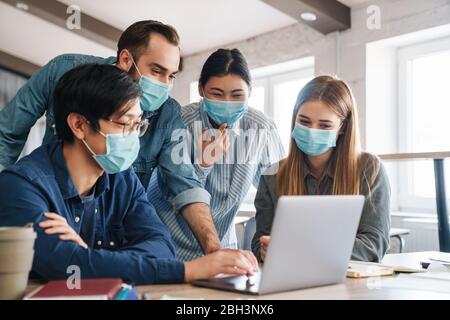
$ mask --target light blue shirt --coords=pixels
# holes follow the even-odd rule
[[[207,115],[204,111],[202,103],[195,103],[181,108],[181,115],[187,130],[189,155],[193,163],[199,179],[204,187],[211,195],[211,208],[213,219],[223,247],[237,248],[237,241],[233,221],[244,198],[247,194],[252,184],[257,188],[260,176],[267,168],[275,164],[284,157],[285,153],[275,124],[261,112],[251,108],[228,132],[231,145],[228,151],[219,161],[209,168],[203,168],[198,165],[196,154],[197,150],[197,141],[192,140],[200,134],[203,128],[212,128]],[[150,200],[154,205],[160,217],[168,227],[177,246],[177,257],[182,260],[191,260],[203,255],[201,247],[188,225],[179,212],[174,209],[161,195],[157,179],[153,178],[150,183],[148,195]]]

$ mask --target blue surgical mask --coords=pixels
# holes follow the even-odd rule
[[[336,146],[337,136],[337,131],[333,130],[328,130],[314,129],[303,126],[297,123],[294,128],[291,135],[296,142],[298,148],[306,154],[310,156],[316,156],[320,155],[324,153],[330,149]]]
[[[98,164],[109,174],[115,174],[128,169],[136,159],[138,155],[140,147],[139,135],[137,131],[125,136],[122,134],[105,134],[100,131],[98,132],[106,138],[106,154],[102,155],[98,155],[94,153],[85,140],[82,140],[87,148],[91,153]]]
[[[134,65],[140,76],[139,83],[143,93],[141,99],[141,107],[143,111],[152,112],[158,110],[162,105],[168,98],[171,90],[173,86],[172,84],[167,84],[154,80],[147,76],[141,74],[134,61],[134,59],[132,59]]]
[[[213,121],[218,125],[225,123],[230,127],[244,116],[248,109],[247,101],[226,101],[212,100],[205,97],[203,100],[204,110]]]

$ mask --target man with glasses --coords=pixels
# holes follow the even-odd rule
[[[81,278],[95,278],[118,277],[129,283],[140,284],[189,282],[193,280],[208,278],[223,272],[237,274],[252,274],[258,265],[252,253],[238,250],[221,250],[192,261],[184,262],[175,259],[175,248],[169,232],[157,215],[134,171],[129,169],[139,153],[139,136],[144,134],[147,127],[147,120],[141,120],[143,114],[139,104],[141,89],[126,73],[111,65],[87,64],[70,70],[58,81],[54,93],[55,128],[60,141],[42,146],[0,173],[0,226],[21,226],[33,222],[37,236],[32,270],[34,275],[47,280],[68,278],[68,268],[75,266],[79,268]]]
[[[126,72],[134,81],[138,82],[143,92],[140,105],[144,113],[143,117],[149,120],[149,130],[140,138],[141,148],[133,167],[146,191],[153,173],[157,167],[158,181],[163,197],[170,202],[176,213],[182,215],[205,254],[221,249],[220,241],[214,224],[209,206],[210,202],[210,194],[203,188],[186,153],[182,161],[172,159],[175,150],[181,142],[172,140],[172,133],[185,129],[180,113],[180,105],[168,95],[179,70],[180,59],[179,37],[175,29],[158,21],[147,20],[137,22],[126,29],[119,39],[117,57],[104,58],[75,54],[64,54],[53,59],[46,65],[37,71],[0,113],[0,171],[16,162],[22,150],[31,128],[45,112],[47,124],[43,143],[47,144],[56,141],[56,136],[54,131],[55,121],[53,91],[57,81],[66,72],[82,64],[93,63],[112,65]]]

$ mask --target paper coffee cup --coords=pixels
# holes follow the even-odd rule
[[[0,227],[0,299],[21,299],[25,292],[27,285],[29,272],[31,271],[34,253],[34,243],[36,234],[30,225],[25,227]]]

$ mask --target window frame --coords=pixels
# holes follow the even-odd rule
[[[399,152],[411,152],[412,139],[410,133],[412,129],[412,85],[413,75],[412,64],[415,59],[443,52],[450,50],[450,36],[445,37],[401,47],[397,49],[398,74],[398,108],[397,113],[398,124],[397,139]],[[435,197],[423,197],[413,195],[414,182],[413,163],[409,162],[405,162],[398,166],[397,176],[399,181],[405,181],[405,187],[398,190],[398,206],[400,211],[409,211],[434,212],[436,204]],[[432,170],[432,161],[430,162],[431,170]],[[432,175],[433,171],[430,171],[430,175]]]

